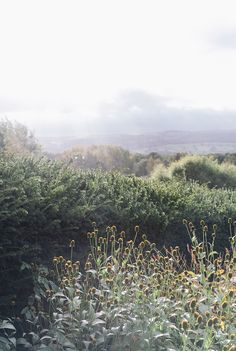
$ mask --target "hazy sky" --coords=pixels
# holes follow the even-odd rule
[[[15,119],[26,124],[40,135],[61,134],[79,134],[81,124],[81,132],[87,133],[99,121],[120,118],[124,124],[123,116],[117,116],[117,106],[122,98],[132,95],[132,104],[128,106],[133,115],[139,115],[145,104],[140,107],[140,94],[131,94],[141,90],[145,96],[149,95],[161,102],[156,104],[157,108],[152,118],[160,113],[159,106],[168,110],[177,119],[181,110],[217,110],[223,113],[228,110],[236,130],[236,112],[233,118],[236,105],[236,0],[94,0],[42,0],[38,1],[34,0],[0,0],[0,115]]]

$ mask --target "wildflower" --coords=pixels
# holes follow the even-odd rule
[[[74,248],[75,246],[75,240],[71,240],[69,246],[69,247]]]
[[[174,249],[172,253],[175,258],[177,255],[177,251]]]
[[[99,237],[98,239],[98,243],[101,244],[103,243],[103,237]]]
[[[91,262],[86,262],[85,266],[85,270],[89,270],[93,267],[92,266]]]
[[[191,309],[194,309],[196,307],[196,303],[197,303],[196,299],[192,299],[190,302],[190,304],[189,304]]]
[[[59,258],[55,257],[53,259],[53,264],[56,265],[58,264],[58,259]]]
[[[94,286],[91,290],[91,293],[94,294],[95,294],[97,290]]]
[[[125,234],[126,236],[125,231],[121,231],[120,236],[123,238],[125,238]]]
[[[213,227],[214,233],[217,229],[217,225],[215,224],[214,223]]]
[[[145,244],[143,240],[142,242],[140,242],[139,246],[142,250],[145,246]]]
[[[197,323],[200,324],[202,323],[203,319],[203,317],[199,314],[197,318]]]
[[[112,270],[112,266],[109,262],[109,264],[107,264],[107,272],[111,272]]]
[[[184,318],[181,322],[181,325],[182,329],[187,330],[189,326],[189,324],[187,320],[185,319]]]

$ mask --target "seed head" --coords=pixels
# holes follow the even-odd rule
[[[197,318],[197,323],[200,324],[202,323],[203,319],[203,317],[199,314]]]
[[[193,299],[191,300],[189,306],[190,304],[191,309],[194,309],[196,307],[196,303],[197,303],[196,299]]]
[[[187,330],[189,326],[189,324],[187,320],[185,319],[184,318],[181,322],[181,325],[182,329]]]
[[[91,293],[94,294],[95,294],[97,290],[94,286],[91,290]]]
[[[125,234],[126,236],[125,231],[121,231],[120,236],[123,238],[125,238]]]
[[[75,240],[71,240],[69,244],[69,247],[74,248],[75,246]]]
[[[56,265],[59,263],[58,260],[57,256],[56,258],[55,256],[53,259],[53,264]]]

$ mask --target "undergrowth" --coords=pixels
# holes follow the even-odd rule
[[[127,240],[125,231],[119,232],[115,226],[109,227],[102,236],[94,225],[93,231],[87,234],[90,245],[90,251],[84,265],[76,259],[76,241],[70,240],[70,256],[66,258],[59,256],[53,258],[52,270],[32,264],[35,285],[34,296],[30,296],[28,304],[22,311],[22,318],[0,321],[0,350],[24,350],[65,351],[88,350],[98,351],[139,350],[187,351],[198,350],[236,350],[236,237],[231,218],[230,221],[230,247],[223,255],[216,252],[214,246],[217,230],[215,225],[211,231],[201,220],[202,231],[200,240],[192,223],[183,220],[192,243],[188,247],[188,256],[184,257],[181,253],[179,247],[172,247],[161,251],[156,248],[156,244],[149,241],[146,235],[141,233],[139,227],[135,227],[133,240]],[[19,324],[21,325],[22,333],[19,338]]]

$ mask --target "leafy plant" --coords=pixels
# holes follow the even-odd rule
[[[230,241],[231,249],[226,251],[223,256],[215,251],[214,244],[218,231],[215,225],[210,233],[205,221],[201,220],[202,236],[201,242],[197,239],[196,230],[192,223],[184,222],[191,241],[188,251],[190,258],[186,261],[178,246],[160,251],[156,248],[156,244],[149,241],[146,235],[140,233],[140,228],[136,225],[133,240],[127,240],[125,231],[119,232],[115,226],[108,227],[104,234],[100,235],[96,227],[87,234],[90,245],[90,251],[83,269],[80,262],[74,259],[76,252],[76,244],[74,240],[70,241],[70,258],[66,259],[62,256],[53,257],[53,272],[34,265],[35,281],[35,296],[30,298],[28,305],[22,312],[25,317],[25,323],[31,331],[25,333],[24,338],[27,343],[31,343],[33,350],[125,350],[181,350],[185,351],[196,350],[234,350],[236,331],[236,274],[236,236],[230,219],[231,234]]]

